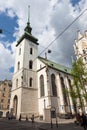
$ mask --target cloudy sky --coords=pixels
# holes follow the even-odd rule
[[[30,24],[33,30],[32,29],[32,34],[39,39],[39,49],[38,56],[42,51],[44,52],[40,55],[44,57],[45,51],[43,51],[45,48],[51,49],[52,53],[47,55],[49,59],[58,63],[66,66],[71,67],[71,56],[75,57],[74,56],[74,51],[73,47],[74,41],[77,37],[77,32],[79,29],[83,35],[86,29],[87,31],[87,11],[85,11],[74,23],[73,21],[87,8],[87,0],[5,0],[0,0],[0,27],[3,31],[3,32],[0,36],[0,80],[9,79],[11,79],[13,74],[15,59],[15,47],[16,43],[19,38],[23,33],[28,19],[28,5],[30,5]],[[67,27],[73,22],[73,24],[68,28]]]

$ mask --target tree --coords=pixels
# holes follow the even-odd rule
[[[86,90],[87,82],[87,69],[85,64],[84,64],[82,59],[80,57],[77,61],[73,62],[72,68],[72,72],[71,73],[73,77],[73,86],[71,90],[70,91],[71,96],[73,101],[73,103],[75,106],[76,108],[76,101],[79,100],[79,104],[81,104],[79,106],[83,111],[84,103],[85,100],[87,106],[87,94]]]

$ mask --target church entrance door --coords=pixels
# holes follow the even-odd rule
[[[15,117],[17,114],[17,109],[18,101],[18,97],[15,95],[13,102],[14,114]]]

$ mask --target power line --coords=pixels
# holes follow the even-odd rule
[[[87,9],[85,9],[82,13],[75,18],[70,24],[66,27],[65,28],[54,40],[50,42],[48,46],[42,51],[41,51],[39,55],[40,55],[48,49],[60,36],[67,30],[68,30],[69,27],[78,19],[87,11]],[[38,56],[33,60],[34,62],[38,57]]]
[[[62,32],[58,35],[57,36],[54,40],[50,42],[48,46],[45,48],[44,49],[44,50],[39,53],[39,55],[32,61],[35,61],[38,57],[40,55],[48,49],[60,36],[67,30],[68,30],[69,27],[73,25],[72,24],[84,14],[87,10],[86,8],[81,14],[77,17],[66,27],[65,28]],[[6,32],[12,35],[12,32],[8,31],[5,29],[4,29]]]
[[[49,47],[50,46],[63,34],[75,21],[81,17],[81,14],[82,16],[85,12],[86,10],[87,12],[87,9],[85,9],[82,13],[71,22],[59,35],[46,47],[39,55],[41,55],[44,51],[48,49]]]

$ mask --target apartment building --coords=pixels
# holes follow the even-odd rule
[[[10,99],[10,95],[12,84],[11,80],[3,80],[5,81],[0,81],[0,117],[5,117],[9,110]]]

